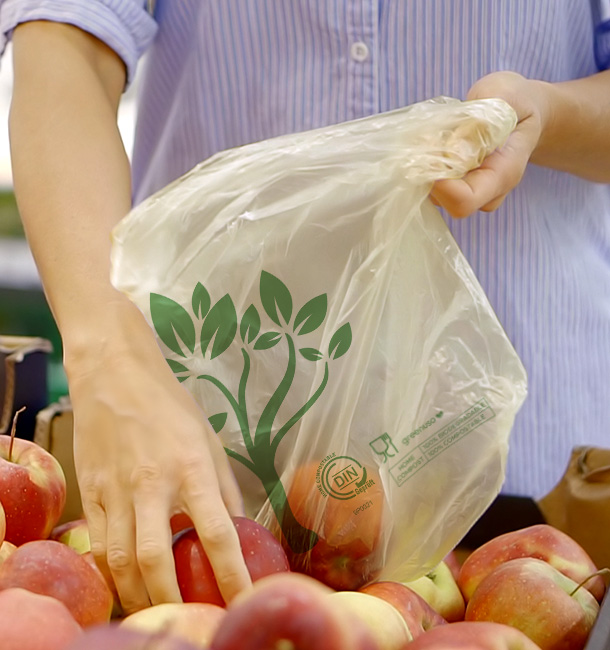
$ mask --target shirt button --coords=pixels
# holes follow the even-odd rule
[[[351,47],[351,55],[352,59],[358,62],[363,62],[368,58],[369,54],[369,49],[365,43],[361,42],[354,42]]]

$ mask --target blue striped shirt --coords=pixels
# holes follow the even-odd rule
[[[590,0],[236,0],[157,0],[153,18],[142,0],[3,0],[0,4],[0,30],[6,39],[17,22],[39,18],[71,22],[96,35],[116,50],[126,64],[130,81],[134,78],[138,58],[148,52],[138,78],[140,100],[133,163],[134,201],[139,201],[217,151],[288,132],[304,130],[389,110],[441,94],[463,98],[475,79],[495,70],[514,70],[526,76],[554,82],[582,77],[596,72],[593,50],[593,21]],[[531,165],[520,184],[497,212],[447,221],[529,372],[529,396],[517,417],[511,439],[505,492],[542,496],[563,474],[572,446],[583,444],[610,446],[610,427],[605,405],[610,397],[610,187]]]

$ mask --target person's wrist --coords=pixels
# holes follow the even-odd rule
[[[120,301],[106,304],[102,310],[85,321],[81,320],[76,326],[62,333],[63,361],[68,379],[95,369],[102,364],[110,364],[118,360],[150,354],[151,345],[157,346],[152,331],[141,312],[132,303]]]
[[[537,107],[540,126],[540,135],[537,143],[532,153],[531,162],[538,164],[543,164],[548,151],[552,149],[552,144],[556,138],[558,113],[563,109],[560,105],[561,99],[558,95],[556,86],[552,83],[538,80],[529,80],[532,98],[533,97]]]

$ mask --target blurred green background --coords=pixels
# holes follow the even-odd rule
[[[13,192],[8,189],[0,190],[0,238],[24,238],[23,230],[19,216],[18,211]]]
[[[47,339],[52,343],[53,351],[49,358],[48,369],[48,379],[49,401],[54,403],[61,396],[67,394],[67,383],[62,363],[62,350],[60,336],[41,288],[27,283],[22,287],[12,279],[10,283],[0,275],[0,334],[7,335],[40,337]],[[14,196],[11,189],[0,190],[0,239],[6,243],[24,241],[24,234]]]

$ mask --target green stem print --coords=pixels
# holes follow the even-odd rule
[[[260,417],[256,428],[255,439],[255,443],[260,447],[270,448],[271,444],[271,435],[272,427],[280,407],[287,395],[294,378],[296,367],[296,357],[294,341],[290,335],[286,335],[286,339],[288,346],[288,364],[284,375],[277,388],[266,405]]]
[[[278,447],[285,434],[299,421],[317,400],[323,391],[327,383],[329,374],[328,367],[328,362],[326,362],[325,367],[324,376],[322,381],[317,389],[309,400],[279,429],[271,442],[271,448],[273,457],[274,457]]]
[[[215,385],[226,398],[236,416],[247,451],[251,452],[253,445],[249,429],[245,393],[245,389],[250,368],[250,358],[245,348],[242,348],[242,354],[244,358],[244,364],[240,380],[238,395],[237,401],[228,389],[219,380],[212,376],[208,375],[201,375],[196,378],[206,380]],[[233,451],[230,455],[235,458],[238,454]],[[217,433],[221,429],[215,429]],[[222,424],[226,421],[225,417]]]
[[[192,293],[191,308],[195,318],[202,320],[200,339],[201,355],[210,362],[225,352],[234,341],[239,330],[243,366],[236,394],[212,374],[197,375],[197,379],[207,381],[220,392],[237,421],[248,457],[226,447],[227,455],[245,466],[260,480],[281,528],[293,552],[298,553],[309,551],[317,541],[317,535],[300,524],[291,511],[286,492],[275,463],[277,451],[282,440],[314,405],[323,393],[330,377],[329,362],[343,356],[351,345],[351,326],[345,322],[332,336],[326,353],[311,347],[297,348],[296,339],[319,329],[327,316],[327,295],[322,293],[305,303],[293,318],[293,301],[289,290],[279,278],[263,270],[260,280],[260,296],[263,310],[278,330],[271,329],[262,333],[260,313],[254,305],[249,306],[239,321],[232,298],[226,293],[214,305],[208,292],[199,282]],[[184,307],[167,297],[152,293],[150,299],[151,317],[158,337],[181,361],[168,358],[168,362],[180,382],[189,378],[188,358],[195,354],[196,330],[194,319]],[[252,361],[251,354],[261,354],[283,342],[287,345],[287,361],[283,375],[255,423],[250,421],[246,396]],[[279,411],[290,392],[296,373],[298,358],[297,351],[306,362],[324,362],[323,377],[314,392],[286,422],[277,422]],[[227,422],[228,411],[211,415],[209,421],[218,434]]]

